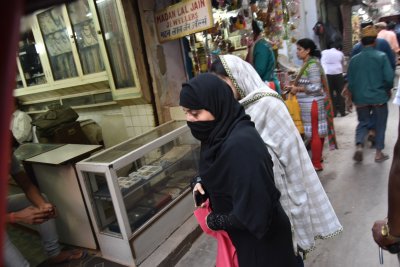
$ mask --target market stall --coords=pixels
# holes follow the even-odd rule
[[[199,1],[193,0],[179,3],[158,11],[155,16],[160,42],[182,38],[183,56],[185,61],[187,76],[190,78],[200,73],[207,72],[212,62],[218,55],[229,54],[234,54],[245,60],[248,54],[248,48],[253,44],[252,21],[257,20],[263,25],[264,35],[272,47],[276,58],[280,52],[288,57],[288,51],[297,39],[297,26],[300,19],[299,0],[276,0],[250,1],[246,0],[240,1]]]

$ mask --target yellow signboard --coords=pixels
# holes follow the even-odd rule
[[[155,13],[155,21],[157,30],[157,34],[160,42],[163,42],[180,38],[189,34],[205,30],[214,26],[212,13],[211,0],[185,0]]]

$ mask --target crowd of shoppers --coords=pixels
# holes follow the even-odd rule
[[[201,144],[198,175],[192,182],[193,195],[203,195],[199,208],[207,207],[208,212],[201,223],[211,232],[226,233],[229,240],[224,246],[233,246],[234,266],[304,266],[303,257],[315,247],[315,240],[328,238],[340,233],[343,229],[316,173],[323,170],[323,148],[326,137],[330,149],[338,149],[333,121],[337,115],[346,116],[342,91],[344,86],[343,69],[344,56],[339,42],[328,44],[329,48],[321,53],[313,40],[306,38],[296,41],[297,56],[303,63],[293,83],[282,89],[296,96],[300,105],[305,140],[300,135],[283,101],[278,81],[274,72],[276,62],[270,45],[262,35],[262,28],[253,21],[254,43],[249,52],[249,63],[233,55],[220,55],[212,64],[210,73],[198,75],[182,85],[179,102],[185,113],[188,126],[192,134]],[[373,129],[376,152],[375,162],[383,162],[390,157],[383,152],[388,112],[387,103],[390,99],[394,76],[394,59],[399,50],[393,43],[389,29],[378,32],[377,27],[386,25],[381,24],[374,25],[362,24],[361,42],[354,47],[347,74],[349,92],[357,111],[356,148],[353,158],[357,163],[363,161],[363,146],[369,130]],[[10,223],[20,222],[39,225],[49,264],[57,264],[85,257],[86,253],[82,250],[62,251],[58,242],[54,221],[56,209],[39,191],[22,170],[14,154],[11,158],[11,173],[25,193],[9,197],[7,218]],[[372,229],[374,239],[378,245],[386,249],[400,241],[399,178],[400,144],[399,135],[395,148],[389,180],[389,207],[387,219],[376,221]],[[5,266],[30,266],[6,236],[5,248]],[[267,85],[268,80],[274,82],[275,91]],[[400,105],[399,89],[394,103]],[[310,144],[311,158],[304,142]]]
[[[328,139],[328,148],[338,149],[333,121],[337,115],[346,116],[342,92],[345,83],[343,70],[344,58],[340,43],[333,43],[321,54],[313,40],[306,38],[297,41],[297,56],[303,63],[294,82],[282,89],[296,96],[300,105],[302,121],[305,129],[304,139],[300,135],[287,109],[280,93],[268,87],[267,79],[258,71],[254,56],[255,46],[265,40],[257,37],[250,54],[250,64],[234,55],[221,55],[211,64],[211,74],[201,74],[182,86],[180,100],[193,136],[201,141],[201,150],[199,175],[192,183],[193,193],[203,195],[209,214],[204,218],[207,232],[226,231],[237,254],[233,253],[239,266],[304,266],[301,254],[314,248],[316,237],[326,238],[341,232],[342,227],[319,180],[316,172],[322,170],[324,140]],[[356,108],[359,122],[356,131],[356,151],[353,158],[357,162],[363,161],[362,151],[369,128],[376,132],[376,149],[375,162],[381,162],[389,158],[383,151],[388,110],[387,105],[394,78],[395,56],[387,41],[379,38],[376,28],[368,22],[363,24],[361,42],[354,46],[347,74],[349,95]],[[397,222],[399,218],[395,204],[398,167],[393,159],[389,189],[389,221],[376,221],[373,230],[375,241],[384,248],[397,241],[398,231]],[[281,221],[282,239],[278,243],[270,231],[254,232],[256,225],[264,225],[269,230],[276,229],[276,221]],[[242,201],[249,197],[246,215],[240,213],[245,209]],[[381,227],[391,230],[388,235],[382,235]],[[305,147],[308,139],[310,144],[311,156]],[[288,221],[292,228],[292,234],[288,235]],[[292,240],[293,250],[288,247],[288,240]],[[242,148],[243,143],[249,144],[246,149]],[[270,58],[267,63],[271,65],[274,60]],[[276,243],[272,246],[266,245],[271,241]],[[258,214],[261,208],[266,213]],[[259,37],[260,29],[255,29]],[[394,157],[399,157],[396,149]],[[219,243],[218,251],[222,250]]]

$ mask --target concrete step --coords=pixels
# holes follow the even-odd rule
[[[193,215],[187,220],[174,232],[146,259],[138,267],[167,267],[174,266],[186,253],[190,248],[194,242],[202,232],[194,216]]]

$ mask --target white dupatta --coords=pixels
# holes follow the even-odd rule
[[[224,55],[220,57],[225,69],[238,92],[241,98],[240,102],[245,108],[246,113],[251,116],[257,130],[264,141],[273,159],[275,184],[281,193],[280,201],[291,222],[294,234],[293,239],[295,251],[299,248],[306,253],[314,248],[316,238],[324,239],[339,234],[343,229],[334,211],[316,172],[300,135],[297,130],[285,104],[281,97],[264,83],[251,65],[234,55]]]

